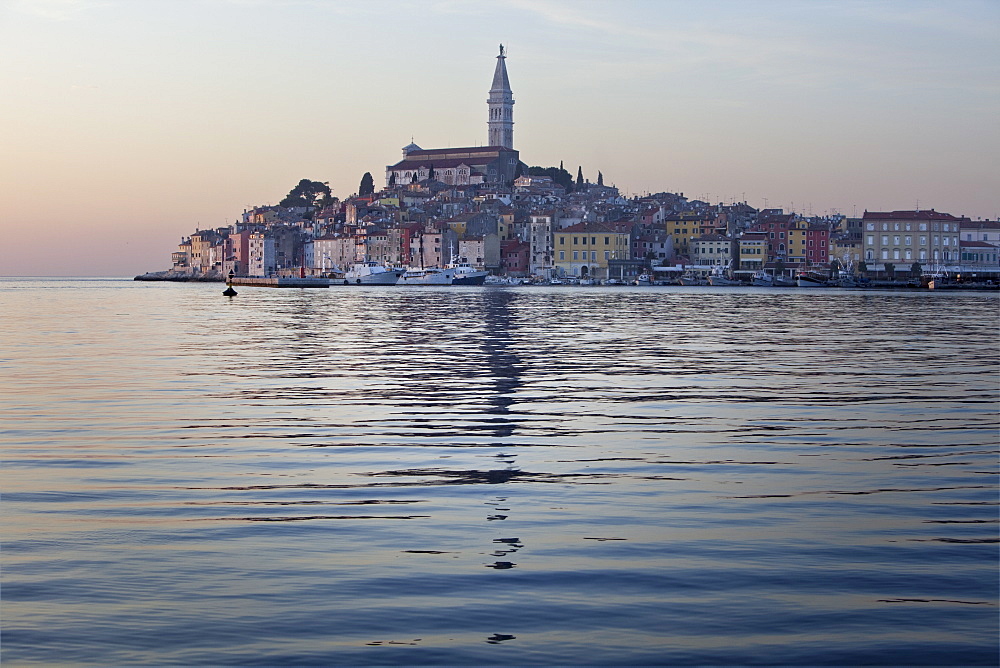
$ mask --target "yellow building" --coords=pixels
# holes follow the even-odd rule
[[[608,278],[608,264],[610,260],[627,260],[630,256],[630,229],[626,226],[603,223],[580,223],[555,231],[553,235],[554,249],[554,265],[561,274],[573,276]]]
[[[714,217],[708,217],[696,212],[682,212],[682,213],[665,217],[663,222],[666,233],[672,237],[675,252],[681,255],[690,256],[692,251],[692,241],[706,234],[710,234],[714,232],[716,225]]]
[[[767,256],[767,247],[768,237],[766,233],[760,232],[748,232],[739,238],[739,258],[738,269],[746,271],[758,271],[762,270]]]

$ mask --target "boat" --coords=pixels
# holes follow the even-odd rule
[[[708,278],[709,284],[716,287],[723,286],[740,286],[744,284],[742,282],[731,277],[730,268],[732,263],[731,262],[724,267],[724,268],[720,266],[715,268],[712,273]]]
[[[648,274],[644,273],[637,276],[633,283],[634,285],[639,286],[647,286],[652,285],[652,277]]]
[[[796,281],[797,287],[806,287],[810,288],[819,287],[829,287],[830,285],[826,276],[815,272],[804,272],[799,274],[798,275]]]
[[[398,269],[388,268],[376,261],[367,261],[353,264],[343,275],[343,285],[395,285],[403,272]]]
[[[434,267],[426,268],[410,268],[405,271],[400,278],[398,284],[403,285],[452,285],[455,274],[455,269],[445,269]]]
[[[446,265],[446,269],[454,270],[451,285],[483,285],[489,273],[483,270],[478,270],[466,261],[463,260],[459,262]]]
[[[702,277],[691,274],[689,275],[684,275],[678,278],[679,284],[683,286],[701,286],[708,285],[708,280]]]

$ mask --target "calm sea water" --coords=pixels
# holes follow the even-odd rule
[[[310,291],[245,288],[228,300],[219,284],[155,284],[116,280],[5,280],[0,283],[0,414],[2,418],[2,659],[6,665],[53,664],[316,665],[353,664],[772,664],[991,665],[998,660],[998,402],[1000,398],[1000,302],[995,294],[672,288],[340,288]]]

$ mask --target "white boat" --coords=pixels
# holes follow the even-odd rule
[[[488,271],[478,270],[466,261],[459,262],[446,265],[446,269],[454,270],[452,281],[452,285],[483,285],[488,275]]]
[[[639,286],[647,286],[652,285],[652,277],[648,274],[643,273],[637,276],[633,283],[634,285]]]
[[[395,285],[402,274],[401,270],[390,268],[373,261],[368,261],[354,264],[344,273],[343,284],[348,285]]]
[[[398,285],[452,285],[455,275],[455,270],[450,268],[444,269],[435,267],[421,268],[411,268],[405,271],[399,279]]]
[[[713,286],[739,286],[743,285],[742,282],[726,277],[720,274],[710,276],[708,279],[709,284]]]

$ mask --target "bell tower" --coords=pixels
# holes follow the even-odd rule
[[[491,88],[489,92],[488,105],[489,109],[488,132],[488,141],[490,146],[497,146],[513,149],[513,109],[514,101],[510,87],[505,62],[505,50],[501,43]]]

